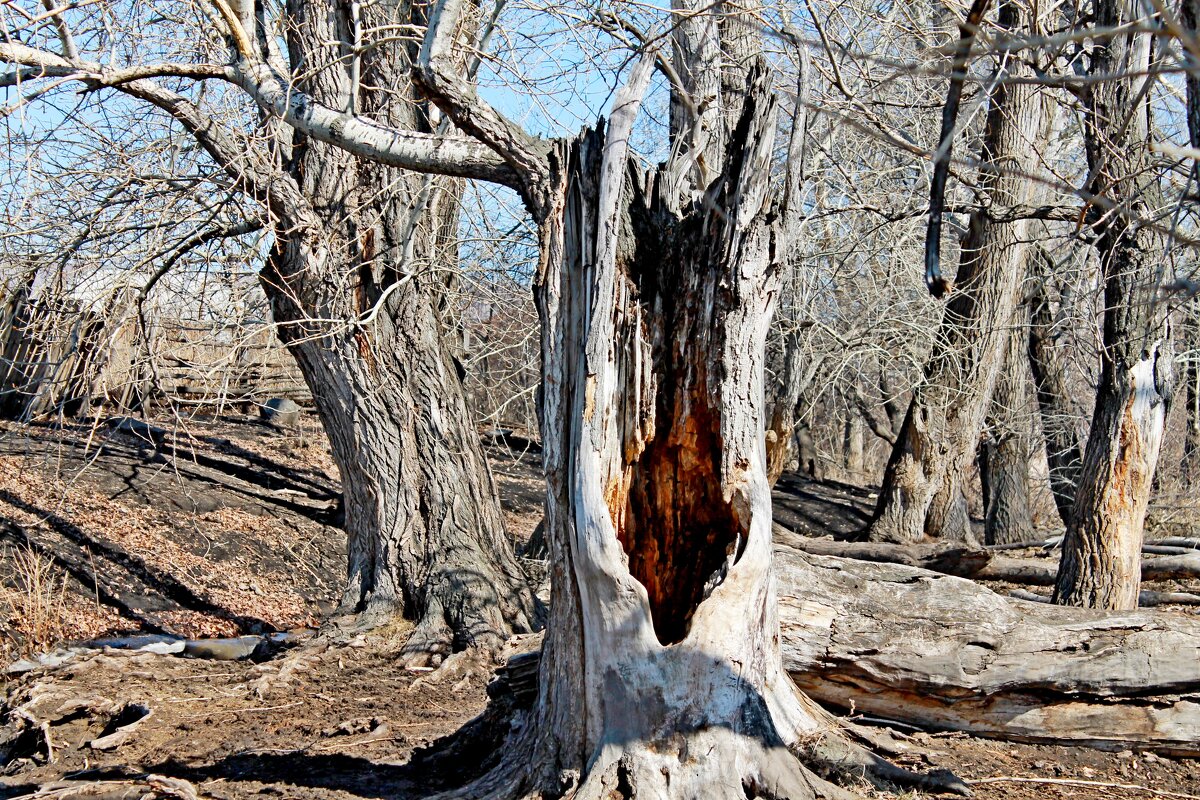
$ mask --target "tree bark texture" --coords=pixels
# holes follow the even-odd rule
[[[262,278],[281,337],[293,353],[311,390],[341,473],[349,554],[348,581],[342,605],[346,611],[401,612],[418,622],[408,647],[412,665],[438,661],[452,649],[475,645],[495,648],[512,632],[528,630],[532,620],[532,599],[505,532],[498,500],[464,396],[460,372],[448,349],[440,313],[447,266],[456,267],[455,236],[459,188],[449,179],[435,179],[364,161],[336,147],[297,135],[287,165],[312,208],[307,227],[278,225],[276,246]],[[432,122],[425,104],[417,101],[408,78],[414,53],[406,47],[374,48],[354,70],[344,60],[312,72],[307,64],[333,62],[327,43],[346,41],[348,21],[322,3],[298,4],[289,41],[294,71],[308,75],[301,89],[334,109],[356,106],[360,112],[402,129],[430,131]],[[381,7],[363,6],[366,25],[394,22]]]
[[[1080,412],[1069,385],[1067,366],[1060,347],[1055,343],[1055,322],[1047,288],[1052,265],[1047,254],[1039,249],[1031,255],[1033,278],[1030,282],[1030,324],[1027,348],[1034,381],[1048,463],[1050,488],[1058,512],[1064,526],[1069,524],[1083,459],[1083,447],[1081,443],[1087,435],[1079,430]]]
[[[1187,325],[1186,332],[1186,340],[1189,351],[1186,372],[1186,401],[1184,455],[1183,475],[1189,486],[1200,486],[1200,317],[1195,309],[1192,309],[1192,316]]]
[[[1027,409],[1028,360],[1025,345],[1027,337],[1022,313],[1018,313],[1009,329],[1003,365],[998,376],[988,413],[987,437],[982,445],[981,476],[985,486],[985,544],[1000,544],[1026,540],[1032,535],[1032,517],[1029,505],[1029,420]]]
[[[1187,615],[1158,611],[1132,611],[1115,615],[1007,599],[971,581],[908,567],[824,557],[776,547],[785,667],[806,694],[832,705],[924,727],[966,731],[1007,740],[1096,746],[1107,749],[1145,749],[1185,756],[1200,755],[1200,624]]]
[[[536,294],[543,334],[543,434],[553,595],[536,702],[524,729],[525,762],[515,777],[500,768],[468,790],[473,797],[572,790],[575,798],[642,797],[670,798],[845,797],[845,792],[804,769],[789,749],[803,739],[817,749],[828,717],[797,691],[782,669],[771,558],[771,500],[763,438],[765,341],[776,288],[774,254],[783,253],[770,200],[770,169],[776,103],[761,67],[754,71],[742,115],[730,138],[719,177],[702,195],[679,191],[670,169],[646,171],[627,156],[626,138],[652,63],[643,59],[616,100],[612,123],[557,147],[550,160],[560,179],[540,220],[542,250]]]
[[[1026,223],[989,222],[986,209],[972,214],[955,285],[938,330],[922,383],[917,387],[890,456],[868,538],[874,541],[913,542],[927,535],[970,540],[971,535],[959,480],[976,453],[978,437],[1001,363],[1005,339],[1024,271],[1022,248]],[[993,210],[1027,203],[1031,182],[1022,176],[1033,170],[1035,154],[1032,144],[1040,127],[1042,108],[1033,85],[1001,81],[994,91],[985,130],[982,160],[988,167],[980,178]],[[1017,29],[1015,4],[1006,3],[1000,8],[1007,28]],[[1025,68],[1014,64],[1008,74],[1019,78]]]
[[[1097,41],[1091,54],[1091,73],[1109,77],[1093,85],[1086,97],[1084,119],[1085,143],[1094,180],[1089,191],[1111,204],[1098,211],[1093,227],[1104,280],[1104,315],[1101,372],[1088,442],[1054,593],[1055,603],[1116,610],[1137,608],[1143,526],[1172,390],[1173,370],[1165,310],[1158,301],[1163,236],[1141,221],[1156,214],[1158,192],[1146,149],[1149,133],[1149,104],[1140,89],[1151,58],[1151,33],[1131,29]],[[1101,0],[1096,5],[1096,25],[1114,29],[1139,21],[1141,8],[1128,0]]]

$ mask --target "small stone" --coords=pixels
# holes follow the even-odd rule
[[[282,427],[293,427],[299,424],[302,413],[301,407],[290,398],[273,398],[266,401],[259,409],[260,418],[269,423]]]
[[[1034,769],[1041,771],[1047,770],[1051,768],[1051,764],[1049,762],[1042,760],[1036,761],[1032,764]]]

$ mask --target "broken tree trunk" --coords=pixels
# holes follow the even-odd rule
[[[838,734],[837,722],[797,690],[782,668],[771,544],[771,498],[763,437],[765,341],[776,291],[777,259],[786,249],[769,188],[776,102],[763,64],[751,71],[741,114],[712,180],[698,186],[671,166],[647,171],[628,155],[627,139],[653,64],[652,53],[635,66],[627,87],[617,94],[611,123],[555,145],[548,162],[553,173],[531,204],[538,218],[541,249],[536,295],[542,324],[543,372],[542,416],[552,599],[536,704],[506,746],[507,757],[461,796],[506,798],[542,794],[587,800],[612,797],[743,799],[747,797],[846,798],[849,793],[817,777],[795,757],[826,764],[837,755],[837,772],[897,773]],[[715,20],[699,13],[690,21],[715,25]]]
[[[804,692],[828,704],[919,726],[963,731],[1007,740],[1095,746],[1110,749],[1143,749],[1188,756],[1200,753],[1200,620],[1176,613],[1136,611],[1114,614],[1011,601],[974,582],[908,567],[821,557],[778,546],[776,555],[785,666]]]

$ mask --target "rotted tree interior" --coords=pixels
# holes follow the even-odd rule
[[[647,590],[655,632],[661,644],[677,643],[686,637],[694,610],[721,580],[743,550],[750,525],[749,504],[739,503],[736,475],[750,469],[744,458],[731,464],[722,435],[722,416],[732,408],[753,409],[761,404],[722,396],[734,386],[725,373],[727,319],[748,304],[731,260],[739,249],[733,221],[739,200],[735,192],[752,160],[743,147],[760,141],[748,128],[766,116],[753,106],[763,98],[752,95],[731,140],[736,143],[723,171],[709,187],[704,199],[678,210],[670,200],[669,171],[660,170],[643,177],[635,166],[628,169],[625,196],[630,198],[620,225],[622,239],[630,244],[617,257],[617,280],[624,284],[618,300],[616,329],[622,377],[618,425],[623,428],[622,457],[626,466],[605,495],[632,574]],[[761,420],[741,420],[739,424],[761,429]]]

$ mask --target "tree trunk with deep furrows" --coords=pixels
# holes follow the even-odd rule
[[[449,351],[442,318],[447,277],[457,268],[456,232],[460,187],[456,181],[411,173],[362,160],[339,148],[297,135],[286,166],[312,206],[312,228],[322,232],[315,245],[283,227],[262,280],[281,337],[295,356],[313,396],[341,474],[348,545],[348,580],[341,608],[379,619],[400,612],[418,623],[408,646],[409,666],[437,663],[452,650],[472,646],[495,648],[510,634],[531,629],[533,602],[505,531],[500,506],[463,393],[461,369]],[[412,89],[409,75],[415,54],[407,47],[377,48],[363,58],[357,78],[340,63],[308,73],[300,88],[331,107],[349,107],[407,130],[430,131],[434,122]],[[322,51],[345,37],[323,2],[298,5],[289,43],[292,58],[323,63]],[[364,7],[367,24],[379,9]]]
[[[1034,380],[1049,471],[1049,484],[1056,508],[1064,525],[1069,524],[1083,458],[1082,440],[1086,437],[1079,429],[1080,413],[1069,386],[1066,362],[1054,339],[1054,319],[1046,284],[1051,274],[1048,256],[1039,249],[1032,256],[1031,269],[1034,273],[1030,293],[1030,326],[1027,347]]]
[[[1164,305],[1157,298],[1161,267],[1162,235],[1142,221],[1156,214],[1158,193],[1147,150],[1149,131],[1149,102],[1138,89],[1151,60],[1151,33],[1136,30],[1108,37],[1094,46],[1090,63],[1093,74],[1107,76],[1090,90],[1085,103],[1084,138],[1094,179],[1089,191],[1116,205],[1117,211],[1104,211],[1093,224],[1104,282],[1104,318],[1100,377],[1091,427],[1054,593],[1055,603],[1116,610],[1137,608],[1144,520],[1160,449],[1173,382],[1172,356]],[[1099,0],[1096,10],[1097,24],[1114,30],[1141,19],[1141,8],[1124,0]]]
[[[972,214],[954,289],[945,311],[921,385],[917,387],[889,458],[868,538],[874,541],[915,542],[928,535],[969,541],[973,539],[959,480],[974,457],[988,404],[1000,367],[1005,337],[1024,272],[1022,253],[1026,223],[992,222],[987,213],[1027,202],[1031,183],[1023,176],[1033,170],[1035,151],[1029,144],[1036,139],[1043,110],[1033,85],[1001,81],[994,92],[986,126],[982,160],[991,166],[980,179],[992,201],[990,208]],[[1018,30],[1016,4],[1006,3],[1001,7],[1002,25]],[[1007,72],[1017,77],[1026,69],[1015,63]]]
[[[1003,366],[998,377],[988,414],[988,438],[981,446],[981,478],[985,486],[985,544],[1000,544],[1027,540],[1032,534],[1032,517],[1029,504],[1029,422],[1026,408],[1028,361],[1024,345],[1027,337],[1024,325],[1016,324],[1010,328]],[[1025,315],[1019,312],[1017,320]]]

